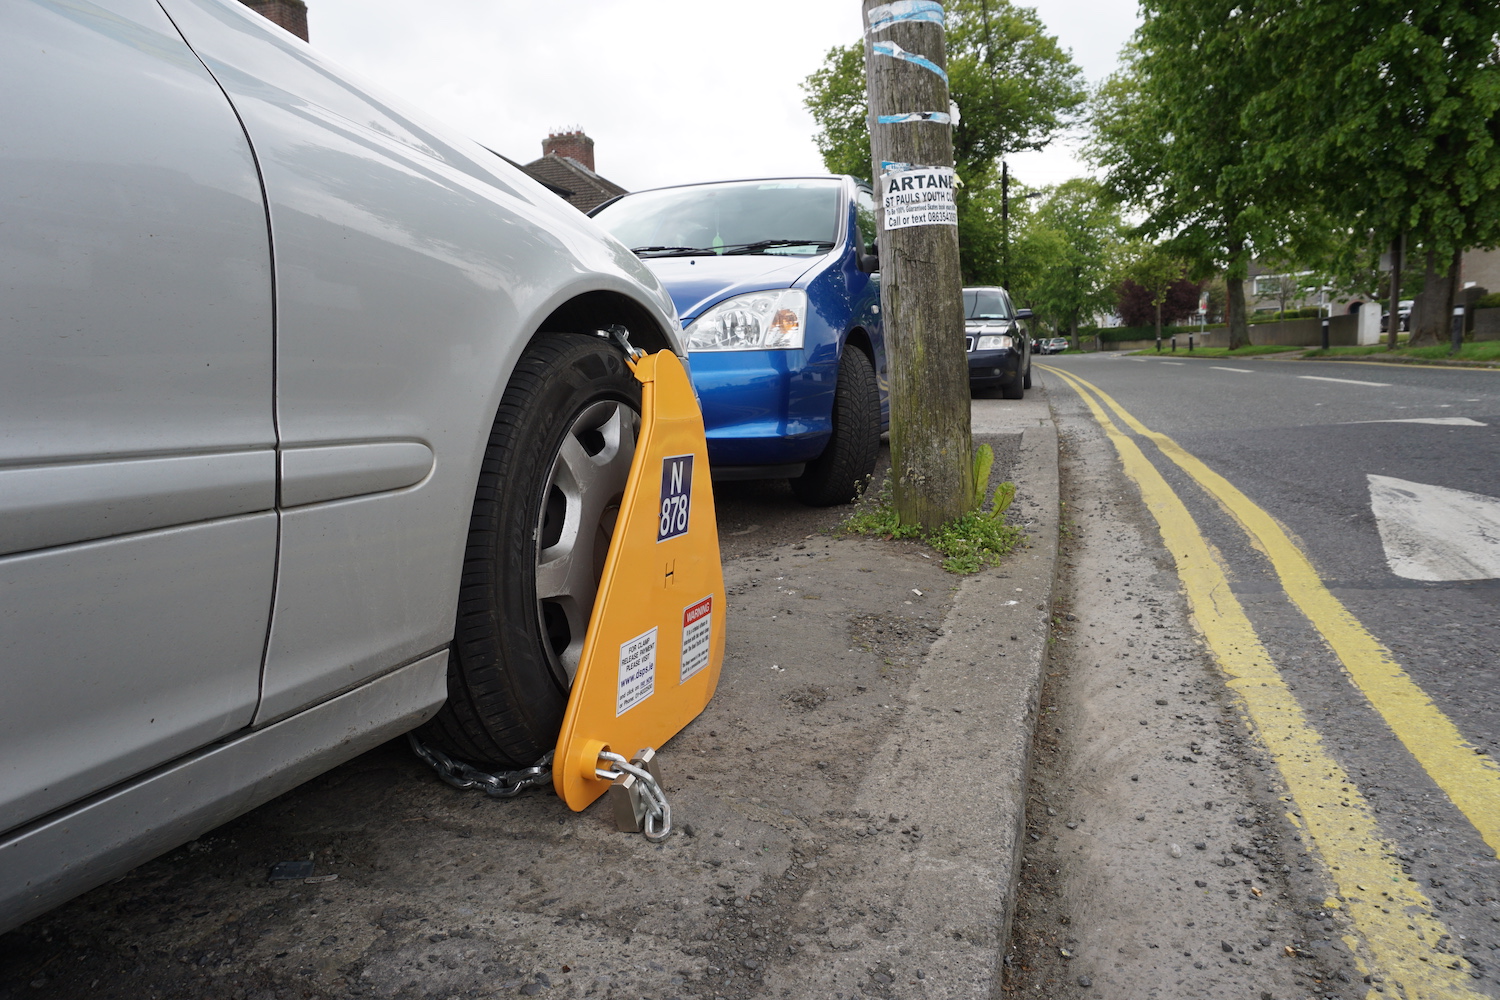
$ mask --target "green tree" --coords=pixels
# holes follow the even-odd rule
[[[1159,342],[1162,336],[1162,307],[1173,285],[1182,280],[1187,269],[1185,261],[1170,251],[1166,246],[1138,241],[1122,254],[1118,278],[1131,280],[1147,292],[1155,312],[1155,339]]]
[[[1248,344],[1243,282],[1257,248],[1288,246],[1303,229],[1298,215],[1308,196],[1293,183],[1260,174],[1263,126],[1244,121],[1245,104],[1258,93],[1265,68],[1256,62],[1258,22],[1249,17],[1241,0],[1143,0],[1143,22],[1123,57],[1123,68],[1101,86],[1093,99],[1090,157],[1106,171],[1106,186],[1118,197],[1145,214],[1137,234],[1166,242],[1168,251],[1188,262],[1193,279],[1223,272],[1227,275],[1230,347]]]
[[[1114,275],[1124,227],[1117,206],[1106,196],[1096,180],[1077,177],[1050,189],[1029,221],[1030,241],[1040,242],[1044,232],[1051,255],[1027,286],[1028,300],[1078,347],[1078,325],[1094,314],[1112,308]]]
[[[987,259],[990,270],[973,283],[1001,285],[1008,283],[1014,301],[1032,308],[1039,322],[1054,330],[1060,327],[1062,319],[1052,312],[1053,301],[1041,299],[1043,281],[1050,268],[1065,256],[1067,250],[1063,235],[1040,219],[1041,199],[1046,196],[1046,191],[1029,191],[1013,182],[1009,209],[1010,229],[1008,253],[1002,254],[999,244],[1003,231],[1000,220],[1000,194],[997,186],[986,190],[983,197],[990,224],[987,232],[992,236],[995,249]],[[1002,273],[1001,262],[1003,257],[1009,260],[1008,273]]]
[[[1500,5],[1462,0],[1353,4],[1340,0],[1301,0],[1294,4],[1254,0],[1244,5],[1246,22],[1256,24],[1255,40],[1264,84],[1246,104],[1244,117],[1262,128],[1267,140],[1257,145],[1261,177],[1289,180],[1316,191],[1339,225],[1358,236],[1355,245],[1385,247],[1404,233],[1427,271],[1426,287],[1413,321],[1413,340],[1446,336],[1446,322],[1457,290],[1460,256],[1465,249],[1500,243],[1500,54]]]
[[[1002,237],[999,233],[997,158],[1009,153],[1043,148],[1060,131],[1076,120],[1086,98],[1080,71],[1031,9],[1014,5],[1008,0],[953,0],[945,6],[950,96],[961,112],[953,131],[955,166],[962,185],[957,192],[962,266],[965,282],[987,281]],[[872,179],[862,41],[829,50],[822,66],[803,81],[804,101],[818,127],[814,138],[828,171]],[[947,111],[927,108],[912,111]]]
[[[871,158],[868,127],[868,104],[865,75],[865,56],[862,44],[832,48],[827,54],[823,65],[803,81],[804,101],[817,126],[814,141],[829,172],[836,174],[849,174],[871,182]]]

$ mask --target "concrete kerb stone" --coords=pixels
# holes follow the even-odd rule
[[[942,629],[907,692],[909,709],[873,757],[856,802],[874,815],[906,811],[925,817],[926,847],[904,870],[877,874],[908,931],[921,931],[923,962],[947,968],[945,989],[928,989],[927,996],[971,996],[959,984],[987,983],[998,996],[1002,959],[1008,945],[1022,851],[1028,776],[1043,676],[1048,658],[1048,622],[1056,570],[1059,519],[1058,438],[1050,414],[1023,429],[1016,507],[1027,527],[1027,543],[1000,568],[964,579]]]

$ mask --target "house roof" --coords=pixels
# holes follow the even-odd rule
[[[569,199],[575,193],[571,190],[549,182],[532,174],[526,166],[506,156],[487,146],[482,146],[487,150],[514,168],[531,176],[549,190],[565,200]]]
[[[567,202],[584,213],[613,198],[628,193],[626,189],[601,176],[570,157],[549,154],[520,167],[526,172],[546,186],[561,194]]]

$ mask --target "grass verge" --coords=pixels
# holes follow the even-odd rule
[[[1022,528],[1005,523],[1005,514],[1015,497],[1016,487],[1013,482],[1002,482],[995,490],[988,510],[982,502],[993,461],[993,452],[989,445],[981,445],[974,455],[977,508],[946,523],[934,531],[926,532],[920,526],[902,524],[893,504],[891,481],[887,479],[878,491],[861,502],[860,508],[839,527],[842,533],[878,536],[887,539],[913,539],[923,541],[944,556],[943,569],[965,576],[995,565],[1018,544],[1022,536]]]
[[[1182,346],[1178,351],[1173,352],[1165,348],[1159,353],[1161,357],[1211,358],[1240,357],[1274,354],[1280,354],[1304,350],[1304,348],[1283,346],[1263,345],[1255,345],[1232,349],[1217,347],[1199,347],[1190,353]],[[1155,349],[1146,349],[1129,353],[1136,356],[1157,356]]]
[[[1400,348],[1389,352],[1384,345],[1373,345],[1353,347],[1334,347],[1327,350],[1311,349],[1306,352],[1305,358],[1325,358],[1379,356],[1384,360],[1440,361],[1451,360],[1485,362],[1500,361],[1500,341],[1465,342],[1457,355],[1450,354],[1450,348],[1447,344]]]

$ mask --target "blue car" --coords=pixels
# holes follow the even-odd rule
[[[709,183],[649,190],[622,196],[594,210],[594,219],[647,262],[672,296],[683,324],[693,379],[704,413],[711,469],[715,479],[788,478],[796,497],[811,505],[825,506],[854,500],[872,473],[889,413],[885,352],[881,332],[873,196],[869,188],[849,177],[809,177]]]

